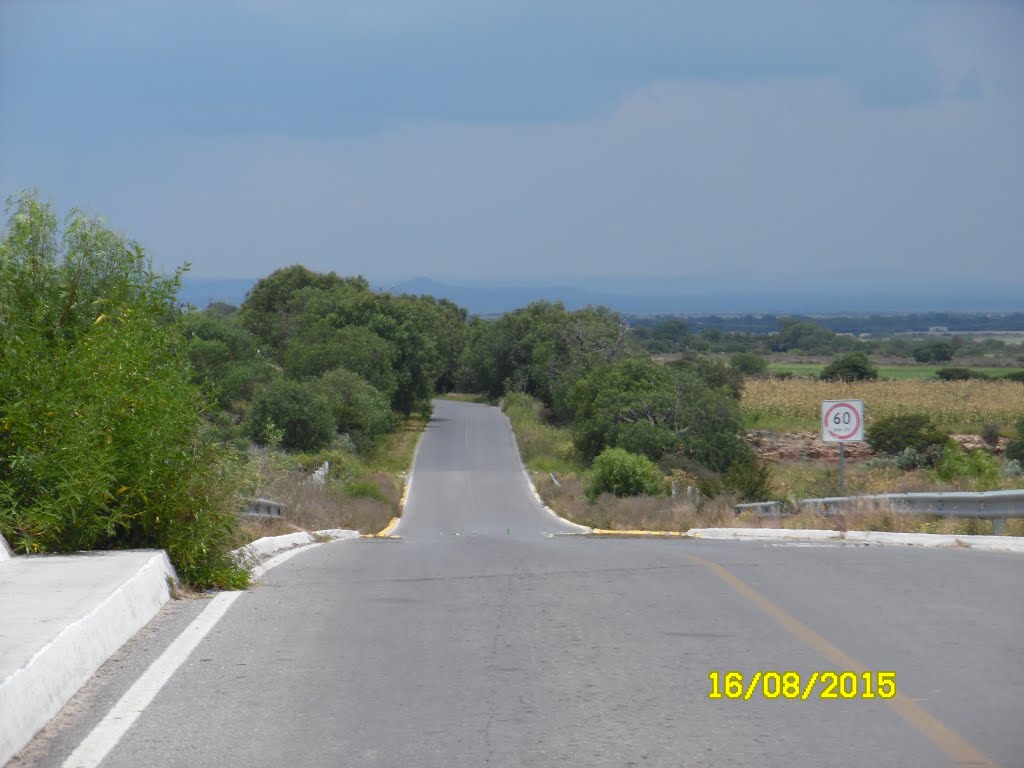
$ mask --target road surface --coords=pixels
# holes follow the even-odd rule
[[[971,551],[551,536],[569,529],[538,506],[526,484],[505,419],[496,408],[440,401],[418,453],[410,498],[396,541],[366,540],[320,546],[290,559],[236,601],[102,762],[104,768],[156,766],[406,766],[418,768],[553,766],[885,766],[1024,765],[1024,557]],[[204,606],[203,601],[179,601],[124,649],[13,765],[59,766],[135,678]],[[821,700],[819,685],[805,701],[752,695],[750,700],[708,699],[710,671],[798,671],[805,684],[814,672],[842,669],[895,670],[898,698]]]

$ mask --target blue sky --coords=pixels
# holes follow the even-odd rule
[[[1008,3],[926,1],[688,2],[663,0],[272,2],[257,0],[206,2],[0,0],[0,193],[36,186],[61,209],[81,205],[142,240],[164,270],[190,260],[194,276],[254,277],[294,262],[387,281],[423,275],[445,280],[573,280],[685,286],[797,286],[812,291],[938,286],[1024,286],[1024,5]]]

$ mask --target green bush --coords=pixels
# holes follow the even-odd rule
[[[1015,460],[1024,463],[1024,418],[1017,422],[1016,426],[1017,436],[1009,441],[1005,449],[1004,458],[1009,461]]]
[[[617,448],[608,448],[594,459],[586,491],[587,498],[593,502],[601,493],[609,493],[619,496],[656,495],[663,491],[663,478],[657,466],[646,457]]]
[[[310,388],[328,403],[336,431],[349,435],[359,451],[364,452],[394,426],[394,415],[390,407],[389,399],[357,374],[345,369],[338,369],[329,372],[310,383]]]
[[[307,385],[285,379],[279,379],[257,390],[246,420],[246,433],[258,444],[269,444],[273,442],[272,434],[275,428],[281,430],[281,445],[285,450],[313,452],[326,447],[330,442],[335,430],[330,404]]]
[[[1020,382],[1024,383],[1024,370],[1018,370],[1007,373],[1002,376],[1003,379]]]
[[[942,362],[951,360],[955,352],[955,348],[952,343],[944,341],[928,342],[914,349],[912,354],[915,361],[919,363]]]
[[[975,371],[965,367],[945,367],[937,370],[935,374],[936,378],[945,381],[954,381],[974,379],[985,379],[990,378],[983,372]]]
[[[761,462],[736,463],[723,475],[722,482],[725,489],[735,492],[742,502],[754,502],[767,501],[772,498],[772,475],[770,467],[765,463]]]
[[[918,455],[932,455],[937,447],[941,446],[947,438],[946,434],[935,425],[930,416],[922,414],[902,414],[876,420],[866,428],[866,439],[871,448],[877,452],[893,456],[903,453],[908,448],[912,448]]]
[[[979,490],[986,490],[998,487],[1002,472],[999,461],[987,451],[979,449],[966,452],[953,442],[948,442],[944,448],[941,457],[935,465],[935,473],[943,481],[967,486]]]
[[[878,379],[878,370],[863,352],[851,352],[833,360],[829,365],[824,368],[820,375],[821,380],[839,380],[847,382]]]
[[[0,530],[18,552],[47,552],[148,547],[166,549],[181,578],[197,587],[241,587],[248,575],[235,564],[229,552],[235,538],[237,470],[233,456],[213,442],[201,416],[208,407],[188,361],[188,346],[176,308],[177,277],[169,279],[152,274],[143,248],[107,228],[102,222],[72,211],[61,230],[50,207],[27,192],[9,201],[10,223],[0,246]]]
[[[731,367],[738,370],[746,375],[757,376],[762,376],[766,374],[768,370],[768,365],[767,361],[764,357],[753,352],[740,352],[732,356],[730,360]]]

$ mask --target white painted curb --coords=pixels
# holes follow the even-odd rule
[[[0,764],[4,764],[33,738],[111,655],[153,618],[169,598],[168,580],[176,580],[176,575],[165,552],[156,550],[137,572],[88,613],[69,625],[30,658],[27,663],[0,682]]]
[[[927,548],[958,547],[990,551],[1024,553],[1024,538],[1001,536],[982,536],[861,531],[842,531],[802,529],[720,528],[696,528],[688,530],[687,535],[696,538],[724,540],[757,541],[779,541],[802,542],[843,541],[866,544],[926,547]]]
[[[251,569],[260,561],[283,551],[319,543],[318,537],[334,540],[343,540],[359,538],[361,534],[357,531],[344,529],[323,529],[312,534],[305,532],[300,532],[258,539],[245,546],[235,550],[231,553],[244,565]]]
[[[12,558],[12,554],[10,549],[5,539],[0,534],[0,562],[3,562]]]
[[[508,417],[502,410],[501,412],[506,422],[509,432],[512,437],[515,453],[520,462],[520,466],[529,488],[534,497],[541,508],[557,521],[574,529],[580,532],[590,533],[594,530],[589,527],[576,523],[561,517],[546,505],[534,486],[532,479],[522,461],[522,457],[514,430]]]

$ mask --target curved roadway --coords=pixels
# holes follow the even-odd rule
[[[507,766],[779,766],[1024,766],[1024,589],[1024,557],[968,551],[548,536],[568,528],[540,509],[524,479],[503,415],[487,406],[439,401],[418,453],[410,499],[396,541],[367,540],[317,547],[288,561],[235,603],[104,761],[103,766],[407,766],[411,768]],[[857,664],[897,673],[898,700],[842,700],[709,700],[709,671],[795,670],[804,676]],[[58,765],[142,666],[203,606],[180,603],[126,651],[19,765]]]

